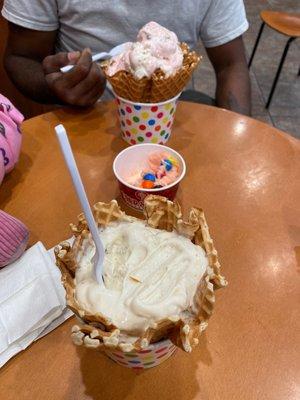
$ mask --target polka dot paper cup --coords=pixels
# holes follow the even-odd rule
[[[144,143],[164,144],[169,140],[173,123],[178,99],[180,95],[179,93],[176,97],[160,103],[135,103],[125,99],[116,96],[117,103],[122,135],[123,139],[128,143],[132,145]]]
[[[159,342],[151,345],[146,349],[141,351],[137,351],[126,353],[119,350],[110,350],[106,348],[105,351],[106,355],[118,364],[123,366],[129,368],[136,370],[142,370],[150,368],[157,366],[168,359],[170,357],[176,352],[177,348],[170,340],[163,340]]]
[[[113,170],[119,184],[121,195],[126,204],[132,208],[139,211],[143,211],[144,207],[144,200],[148,194],[153,194],[163,196],[171,200],[175,198],[180,182],[184,178],[186,171],[186,165],[184,160],[180,154],[174,150],[166,146],[155,144],[147,143],[129,147],[118,154],[113,163]],[[149,189],[139,188],[127,183],[127,178],[139,170],[147,169],[149,155],[158,152],[166,152],[170,154],[172,158],[176,159],[178,163],[180,172],[178,178],[172,184],[159,188]]]

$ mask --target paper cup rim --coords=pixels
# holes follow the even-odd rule
[[[176,151],[170,147],[158,144],[148,143],[138,144],[126,148],[119,153],[115,158],[113,164],[113,170],[114,174],[118,181],[122,183],[123,185],[136,191],[151,193],[155,193],[164,191],[169,189],[175,186],[180,183],[180,182],[184,177],[186,173],[186,164],[182,156]],[[172,183],[168,185],[158,188],[148,189],[144,188],[140,188],[132,185],[123,180],[116,171],[116,164],[119,158],[124,153],[131,150],[135,147],[139,147],[140,146],[152,146],[159,148],[163,150],[168,150],[175,153],[176,157],[181,161],[182,165],[182,170],[180,176]]]
[[[121,100],[126,103],[133,105],[141,106],[142,107],[146,106],[150,107],[155,106],[162,106],[173,101],[175,101],[178,99],[182,92],[179,93],[179,94],[172,98],[164,101],[163,102],[153,103],[146,103],[134,102],[121,97],[114,93],[114,94],[116,98]]]

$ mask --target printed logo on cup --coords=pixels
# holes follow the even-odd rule
[[[138,192],[134,192],[135,198],[128,195],[123,191],[121,191],[121,194],[125,202],[131,207],[135,209],[143,210],[144,206],[144,200],[148,193]]]
[[[142,210],[144,209],[144,199],[150,194],[154,193],[158,195],[166,197],[171,200],[175,198],[178,188],[178,184],[170,188],[166,189],[162,188],[162,190],[157,192],[145,192],[132,189],[119,182],[120,190],[122,197],[126,204],[135,209]]]

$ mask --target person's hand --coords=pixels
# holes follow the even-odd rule
[[[94,104],[102,94],[105,88],[106,80],[101,70],[96,63],[92,62],[91,50],[86,49],[81,52],[62,53],[62,52],[55,55],[46,57],[43,61],[43,68],[47,84],[51,93],[61,102],[77,106],[90,106]],[[69,71],[65,73],[60,72],[60,68],[69,64],[74,64],[74,67]]]

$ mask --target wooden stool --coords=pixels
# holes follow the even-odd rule
[[[291,14],[282,12],[270,11],[265,10],[260,13],[260,16],[263,22],[262,22],[251,56],[248,64],[248,68],[250,68],[258,45],[261,36],[264,28],[265,24],[276,31],[289,37],[281,58],[273,84],[266,104],[266,108],[268,109],[270,105],[284,62],[289,49],[290,44],[298,37],[300,37],[300,14]],[[298,76],[300,75],[300,69],[299,67]]]

